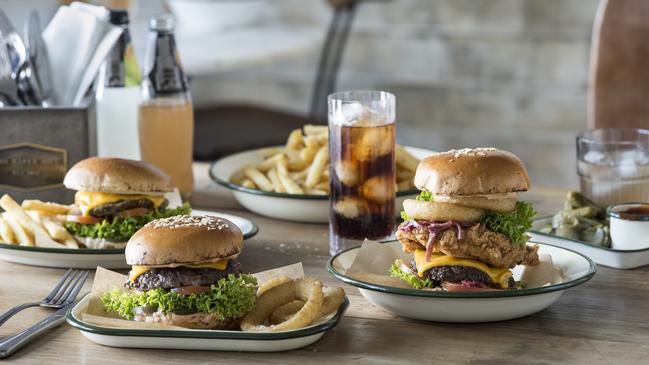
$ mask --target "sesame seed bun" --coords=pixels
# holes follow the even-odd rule
[[[152,221],[136,232],[126,245],[125,254],[127,264],[145,266],[193,264],[212,262],[237,256],[243,248],[243,236],[239,228],[233,223],[225,219],[213,216],[194,216],[182,215]]]
[[[435,154],[422,160],[418,166],[414,181],[417,188],[439,195],[454,196],[479,196],[512,193],[529,190],[530,180],[522,161],[512,153],[494,148],[476,148],[472,149],[453,150]]]
[[[162,193],[172,191],[173,187],[170,177],[156,167],[145,162],[118,158],[108,158],[92,157],[76,163],[67,173],[63,183],[69,189],[80,191],[103,192],[121,194]]]

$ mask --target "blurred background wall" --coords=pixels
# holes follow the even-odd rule
[[[508,149],[524,159],[535,185],[576,187],[574,139],[576,132],[586,127],[586,84],[591,30],[598,0],[395,0],[366,2],[359,6],[341,67],[338,89],[384,89],[397,95],[399,143],[440,150],[470,146],[493,146]],[[132,5],[134,19],[131,29],[140,63],[145,50],[146,20],[152,15],[173,9],[179,22],[178,39],[182,59],[191,78],[193,94],[197,107],[235,102],[263,105],[298,113],[307,113],[319,53],[332,11],[325,0],[176,0],[168,3],[162,0],[140,0]],[[27,10],[38,8],[43,19],[49,19],[59,3],[45,0],[0,0],[0,5],[20,29]]]

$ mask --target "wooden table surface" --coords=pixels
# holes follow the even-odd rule
[[[549,309],[522,319],[486,324],[454,324],[432,323],[399,318],[367,302],[354,287],[343,285],[352,303],[340,325],[310,347],[283,353],[248,353],[112,348],[98,345],[87,340],[76,330],[66,325],[53,330],[13,356],[10,361],[17,363],[153,363],[157,364],[200,363],[264,363],[287,364],[328,363],[362,363],[381,364],[422,362],[446,364],[457,363],[484,364],[649,364],[649,267],[633,270],[614,270],[600,266],[594,278],[586,284],[569,290]],[[328,258],[327,225],[290,223],[257,216],[242,209],[228,191],[213,184],[206,177],[207,165],[196,164],[197,189],[191,204],[198,208],[211,208],[251,218],[259,225],[260,233],[248,241],[239,261],[252,272],[302,261],[308,275],[319,277],[328,285],[342,285],[326,272],[325,265]],[[0,312],[16,304],[43,298],[65,270],[32,267],[0,262]],[[560,208],[565,190],[535,188],[523,198],[532,201],[541,214],[549,214]],[[24,311],[0,328],[0,336],[6,336],[46,316],[50,312],[39,308]]]

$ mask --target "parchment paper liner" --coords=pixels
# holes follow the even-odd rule
[[[383,244],[369,240],[365,240],[352,263],[345,268],[344,274],[355,279],[378,285],[412,289],[412,287],[403,281],[389,276],[389,269],[396,259],[400,259],[406,262],[410,262],[413,258],[412,254],[404,253],[400,245]],[[513,275],[515,280],[520,280],[526,283],[526,289],[547,286],[561,283],[565,281],[565,275],[562,270],[554,265],[551,256],[546,254],[539,254],[540,264],[536,266],[526,266],[520,265],[512,269]]]
[[[81,318],[84,322],[110,328],[149,329],[166,329],[195,331],[197,330],[157,323],[138,322],[122,319],[117,313],[104,311],[104,307],[100,300],[101,295],[115,287],[119,288],[123,291],[128,291],[123,285],[127,279],[126,275],[111,271],[98,266],[95,276],[87,308],[81,310]],[[300,279],[304,277],[303,267],[301,263],[294,264],[253,274],[257,279],[259,285],[273,277],[286,276],[295,279]],[[331,317],[331,313],[315,322],[314,325],[326,320]]]

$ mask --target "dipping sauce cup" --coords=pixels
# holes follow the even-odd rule
[[[649,248],[649,203],[623,203],[609,206],[607,211],[610,221],[610,231],[612,242],[612,248],[620,250],[636,250]]]

